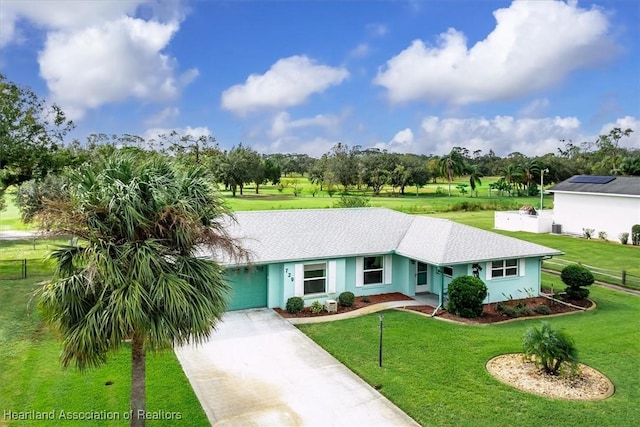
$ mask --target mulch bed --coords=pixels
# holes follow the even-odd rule
[[[338,305],[338,314],[351,311],[371,305],[384,302],[397,301],[409,301],[414,299],[401,293],[397,293],[380,294],[368,296],[369,302],[362,301],[363,297],[356,297],[354,303],[351,307],[345,307]],[[318,317],[336,314],[324,311],[319,314],[315,314],[311,312],[309,307],[305,307],[302,311],[296,314],[292,314],[280,308],[273,309],[283,317],[287,318]]]
[[[522,301],[531,312],[528,316],[522,316],[522,318],[539,317],[544,317],[550,315],[581,311],[582,310],[542,297],[537,297],[513,301],[503,302],[504,305],[513,307]],[[462,318],[445,310],[439,310],[437,316],[443,318],[467,324],[487,324],[501,322],[511,319],[516,318],[497,311],[497,303],[484,304],[483,314],[477,318]],[[411,307],[406,307],[406,309],[431,315],[436,308],[429,306],[413,306]],[[588,300],[570,301],[566,301],[572,304],[580,307],[587,308],[593,307],[593,301]],[[550,314],[541,314],[534,311],[535,308],[542,304],[550,308]]]
[[[444,309],[438,311],[437,317],[447,319],[466,324],[488,324],[500,322],[515,318],[496,311],[497,303],[490,304],[485,304],[482,316],[475,318],[464,318],[458,317]],[[548,299],[543,297],[525,299],[503,302],[505,306],[515,306],[522,301],[531,312],[531,314],[523,317],[543,317],[547,316],[533,311],[538,306],[543,304],[549,307],[550,315],[580,311],[580,309],[568,306]],[[356,297],[353,306],[349,307],[345,307],[338,305],[338,314],[356,310],[371,305],[384,302],[395,301],[411,301],[413,298],[397,292],[396,293],[380,294],[368,296],[369,302],[364,302],[362,297]],[[305,307],[303,310],[296,314],[292,314],[280,308],[273,309],[284,318],[297,318],[331,316],[336,313],[329,313],[324,311],[318,314],[312,313],[309,307]],[[404,307],[407,310],[411,310],[431,315],[436,308],[428,305]],[[593,305],[592,301],[587,299],[578,301],[567,301],[574,305],[585,308],[589,308]]]

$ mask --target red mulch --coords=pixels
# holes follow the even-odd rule
[[[505,321],[513,318],[496,311],[496,303],[485,304],[482,316],[475,318],[461,318],[443,309],[439,310],[437,316],[443,318],[467,324],[487,324]],[[548,306],[552,314],[575,312],[580,310],[548,299],[543,297],[539,297],[505,302],[504,304],[508,306],[514,306],[523,301],[532,313],[527,317],[544,317],[546,316],[535,312],[534,310],[538,305],[543,304]],[[408,301],[414,299],[401,293],[394,293],[373,295],[369,296],[369,302],[363,302],[361,296],[355,299],[353,306],[349,307],[345,307],[338,305],[338,313],[348,312],[374,304],[392,301]],[[280,308],[273,309],[283,317],[288,318],[313,317],[329,316],[335,314],[324,311],[318,314],[312,313],[309,307],[305,307],[300,313],[292,314]],[[406,309],[423,313],[430,315],[434,312],[435,307],[425,305],[405,307]],[[592,307],[593,302],[589,300],[582,300],[578,301],[570,301],[571,304],[586,308]]]
[[[354,304],[350,307],[345,307],[338,305],[338,314],[351,311],[371,305],[384,302],[395,301],[413,300],[414,299],[401,293],[396,292],[396,293],[381,294],[368,296],[370,302],[363,302],[361,296],[355,298]],[[302,311],[296,314],[292,314],[280,308],[273,309],[282,316],[286,318],[309,317],[325,316],[335,314],[324,311],[319,314],[315,314],[311,312],[309,307],[305,307]]]
[[[483,314],[477,318],[462,318],[445,310],[439,310],[437,316],[443,318],[467,324],[487,324],[505,321],[514,318],[496,311],[496,303],[484,304]],[[550,311],[550,315],[580,311],[580,309],[568,306],[564,304],[553,301],[543,297],[537,297],[514,301],[510,301],[502,303],[508,306],[516,306],[517,303],[524,302],[526,306],[532,313],[525,318],[536,317],[543,317],[547,316],[533,311],[537,306],[543,304],[549,307]],[[411,310],[431,315],[436,308],[429,306],[414,306],[405,308]],[[578,301],[570,301],[571,304],[586,308],[592,307],[593,302],[589,300],[582,300]]]

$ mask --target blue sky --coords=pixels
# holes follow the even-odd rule
[[[241,142],[262,152],[297,152],[319,157],[337,142],[402,152],[442,154],[457,146],[504,155],[517,151],[532,156],[556,151],[560,140],[592,141],[615,126],[636,130],[622,145],[640,149],[640,3],[634,0],[572,1],[383,0],[373,1],[190,1],[168,0],[114,1],[0,0],[0,72],[19,84],[29,86],[41,96],[60,105],[77,124],[73,136],[83,141],[89,133],[139,134],[149,140],[172,129],[195,136],[210,133],[223,149]]]

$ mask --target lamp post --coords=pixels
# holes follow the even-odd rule
[[[382,347],[383,327],[383,321],[384,315],[379,315],[379,363],[379,367],[382,367]]]
[[[544,187],[543,189],[544,183],[544,172],[549,173],[549,169],[547,168],[543,169],[541,169],[541,174],[540,193],[540,211],[544,210],[543,209],[543,201]]]

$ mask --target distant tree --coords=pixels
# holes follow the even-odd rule
[[[632,176],[640,176],[640,154],[635,156],[627,156],[623,158],[621,162],[619,171],[621,175]]]
[[[265,179],[271,182],[272,185],[275,185],[279,183],[282,175],[281,170],[277,163],[273,162],[270,158],[266,158],[263,163],[264,167]]]
[[[31,179],[42,179],[56,166],[53,160],[53,155],[63,141],[65,136],[74,126],[72,122],[68,120],[61,108],[54,104],[49,104],[44,100],[39,98],[32,90],[18,85],[8,80],[5,75],[0,73],[0,190],[4,190],[7,186],[20,184]]]
[[[618,158],[620,157],[621,151],[619,144],[620,140],[624,137],[629,137],[633,131],[632,129],[628,128],[624,130],[618,127],[614,127],[607,135],[600,135],[596,142],[596,146],[602,155],[602,165],[606,173],[613,174],[619,174],[619,167]]]
[[[476,191],[477,185],[482,185],[481,178],[483,175],[477,165],[468,165],[466,171],[469,176],[469,182],[472,192]]]
[[[433,184],[437,184],[437,178],[441,176],[441,170],[438,156],[437,158],[435,155],[427,160],[426,165],[427,172],[431,179]]]
[[[329,161],[329,167],[335,178],[343,187],[345,193],[350,185],[354,185],[357,181],[358,169],[358,162],[356,158],[356,155],[358,151],[355,147],[351,149],[345,144],[337,143],[331,150],[328,157]]]
[[[320,159],[316,159],[310,167],[308,174],[309,181],[313,184],[318,185],[320,191],[323,191],[323,188],[327,181],[327,177],[329,169],[329,162],[327,153],[323,155]]]
[[[465,169],[465,162],[463,157],[458,148],[459,147],[454,147],[448,155],[444,156],[439,160],[440,172],[440,176],[446,177],[448,181],[448,195],[451,196],[451,183],[455,177],[462,175]]]
[[[190,343],[200,343],[207,339],[225,311],[229,290],[216,257],[226,254],[232,259],[245,256],[245,252],[223,227],[222,215],[226,213],[221,202],[212,191],[204,169],[193,166],[184,170],[175,169],[166,159],[143,163],[118,155],[98,170],[86,166],[69,174],[71,197],[65,201],[47,206],[58,220],[52,225],[57,232],[78,235],[80,244],[60,247],[51,254],[56,266],[54,278],[43,285],[39,293],[39,303],[46,321],[60,331],[63,341],[61,361],[64,366],[74,365],[82,370],[107,363],[107,356],[126,345],[131,347],[131,426],[144,426],[146,405],[145,379],[146,351],[159,351]],[[216,255],[209,259],[194,255],[204,250]]]

